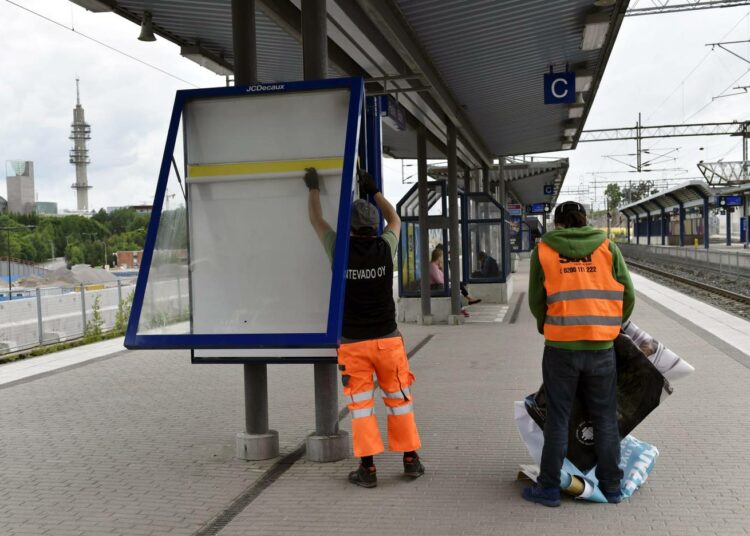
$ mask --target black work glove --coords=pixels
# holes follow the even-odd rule
[[[368,195],[373,196],[379,192],[377,185],[374,178],[368,173],[360,170],[358,173],[359,186],[361,191]]]
[[[317,171],[314,167],[304,169],[306,172],[304,176],[304,180],[305,184],[310,191],[315,190],[319,190],[319,177]]]

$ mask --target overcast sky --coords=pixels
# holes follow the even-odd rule
[[[39,201],[57,201],[61,209],[75,209],[74,168],[68,161],[70,123],[75,102],[75,77],[81,78],[81,99],[93,133],[89,146],[92,162],[89,168],[90,208],[151,203],[175,89],[224,85],[224,79],[180,57],[178,47],[160,38],[151,44],[138,41],[139,27],[114,14],[91,14],[65,0],[13,0],[17,3],[163,70],[173,77],[136,61],[17,7],[7,0],[0,0],[0,20],[4,24],[0,37],[0,160],[34,160],[37,190]],[[750,93],[715,99],[718,95],[738,92],[731,87],[750,85],[750,64],[706,43],[750,40],[750,8],[746,7],[625,18],[585,128],[608,128],[634,125],[640,110],[644,125],[750,120]],[[576,151],[555,154],[570,157],[571,165],[561,197],[593,202],[593,184],[639,179],[637,174],[625,173],[629,168],[604,156],[633,154],[636,142],[581,143]],[[643,143],[655,153],[673,150],[669,159],[651,167],[677,169],[640,175],[658,180],[698,177],[697,161],[741,160],[741,141],[735,136],[648,140]],[[401,184],[401,161],[386,161],[386,195],[395,203],[408,187]],[[729,46],[733,51],[750,60],[750,43]],[[634,162],[633,156],[615,156],[621,160]],[[603,186],[598,190],[597,201],[602,199]]]

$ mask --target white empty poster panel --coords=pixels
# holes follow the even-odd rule
[[[330,261],[309,222],[307,205],[308,191],[303,181],[304,167],[315,166],[321,173],[321,202],[325,219],[335,230],[337,221],[350,95],[347,89],[326,90],[203,99],[186,103],[184,118],[188,180],[192,329],[193,334],[276,334],[323,333],[327,330],[332,278]]]

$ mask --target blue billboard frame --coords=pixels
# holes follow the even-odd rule
[[[345,284],[345,273],[348,257],[349,235],[348,231],[354,192],[353,183],[356,166],[364,104],[364,85],[362,77],[326,79],[327,80],[285,82],[177,91],[173,107],[141,263],[125,338],[124,347],[131,349],[252,349],[275,348],[335,348],[340,344]],[[347,122],[344,158],[334,257],[332,265],[332,281],[327,326],[325,333],[245,334],[197,334],[141,335],[137,333],[163,205],[182,112],[188,102],[209,98],[276,93],[322,90],[327,89],[350,89],[350,97]],[[267,362],[268,358],[245,358],[244,361]],[[331,358],[320,358],[327,361]]]

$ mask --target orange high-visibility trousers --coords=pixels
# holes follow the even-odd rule
[[[402,337],[383,338],[342,344],[338,352],[338,363],[342,376],[343,390],[352,418],[353,449],[355,456],[360,457],[380,454],[384,449],[375,414],[375,388],[373,380],[373,371],[376,375],[387,410],[388,446],[390,451],[406,452],[419,449],[421,445],[413,413],[411,386],[415,377],[410,371]]]

